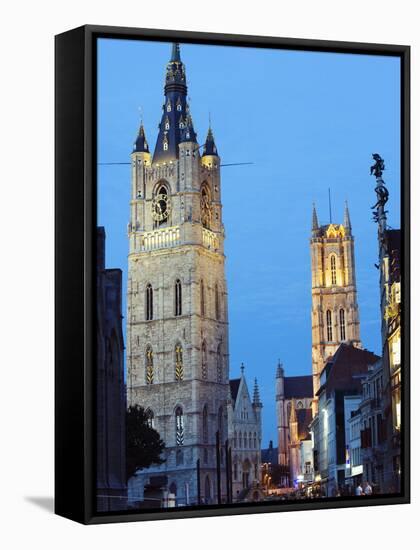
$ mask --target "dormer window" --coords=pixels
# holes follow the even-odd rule
[[[179,123],[179,128],[182,129],[184,128],[184,123],[182,122]]]
[[[166,122],[165,125],[165,129],[168,130],[169,130],[170,127],[169,122]]]
[[[166,151],[168,150],[168,144],[169,143],[165,142],[163,144],[163,150]]]
[[[166,105],[167,111],[167,112],[171,112],[171,103],[168,99],[167,107]]]
[[[177,106],[177,111],[181,111],[182,109],[182,105],[179,103]]]

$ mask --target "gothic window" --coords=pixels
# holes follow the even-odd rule
[[[148,346],[146,350],[146,371],[145,369],[146,377],[146,384],[149,385],[153,384],[154,380],[154,376],[153,355],[153,351],[151,347],[152,346]]]
[[[221,348],[221,344],[219,344],[217,348],[216,364],[216,368],[217,382],[221,383],[223,380],[223,370],[222,359]]]
[[[202,376],[203,380],[207,380],[208,375],[207,358],[207,353],[206,344],[204,340],[202,343],[201,355],[202,369]]]
[[[183,350],[181,344],[177,343],[175,347],[175,380],[179,381],[184,379],[183,353]]]
[[[152,320],[153,318],[153,290],[151,285],[149,282],[146,287],[146,320]]]
[[[239,432],[239,448],[242,448],[242,432]]]
[[[201,316],[204,317],[205,313],[205,293],[204,282],[201,278],[200,283],[200,308]]]
[[[181,407],[177,407],[175,413],[175,418],[176,440],[176,445],[181,447],[184,443],[184,422],[183,411]]]
[[[167,112],[171,112],[171,104],[170,100],[168,100],[167,105]]]
[[[302,401],[298,401],[297,405],[297,409],[299,409],[303,408],[303,404]]]
[[[166,141],[164,141],[163,146],[163,150],[166,151],[168,150],[168,142]]]
[[[150,428],[154,428],[154,414],[152,410],[148,408],[146,411],[147,423],[148,427]]]
[[[182,315],[182,287],[181,282],[178,278],[175,283],[175,316],[179,316]]]
[[[244,436],[244,448],[247,448],[248,443],[247,434],[245,431]]]
[[[340,325],[340,337],[341,341],[344,341],[346,338],[345,316],[345,312],[344,309],[340,309],[339,315]]]
[[[236,448],[237,446],[237,433],[235,430],[234,434],[233,447]]]
[[[235,460],[234,467],[233,475],[235,481],[236,480],[238,479],[238,464]]]
[[[287,405],[287,418],[289,422],[291,410],[291,402],[288,402]]]
[[[203,416],[202,420],[203,424],[203,443],[208,443],[208,409],[206,404],[203,409]]]
[[[327,341],[331,342],[333,338],[332,337],[332,315],[331,310],[327,310],[326,314],[327,332]]]
[[[219,293],[218,285],[216,282],[215,289],[215,315],[217,320],[219,320],[220,316],[220,312]]]
[[[257,446],[257,441],[256,432],[254,432],[254,447],[256,450]]]
[[[249,432],[248,437],[249,448],[252,448],[252,436],[251,432]]]
[[[182,110],[182,106],[179,102],[177,105],[177,111],[181,111]]]
[[[331,271],[331,283],[332,285],[336,285],[337,284],[336,267],[336,256],[333,254],[330,259]]]

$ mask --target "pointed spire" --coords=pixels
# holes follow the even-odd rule
[[[180,47],[179,43],[173,43],[172,48],[172,53],[171,57],[170,62],[181,62],[180,53]]]
[[[203,156],[210,155],[218,156],[218,153],[217,148],[215,144],[213,133],[210,125],[209,127],[206,140],[203,151]]]
[[[195,132],[191,115],[188,113],[186,117],[185,127],[181,131],[180,143],[181,142],[192,142],[197,143],[196,133]]]
[[[242,362],[240,367],[241,373],[241,377],[244,377],[244,371],[245,367],[243,362]]]
[[[315,203],[313,203],[312,222],[312,231],[317,231],[319,228],[319,226],[317,214],[316,210]]]
[[[145,152],[149,153],[149,148],[148,143],[146,139],[143,123],[141,122],[139,129],[138,135],[134,144],[133,151],[134,152]]]
[[[254,380],[253,400],[253,405],[256,406],[262,406],[262,404],[260,398],[259,389],[257,379],[256,377]]]
[[[350,233],[352,228],[351,223],[350,217],[347,200],[345,201],[344,220],[344,225],[345,229],[348,229]]]
[[[279,378],[284,377],[284,369],[282,364],[279,359],[278,362],[276,374],[276,378]]]

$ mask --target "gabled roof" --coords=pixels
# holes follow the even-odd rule
[[[299,398],[313,398],[313,381],[311,375],[306,375],[304,376],[300,376],[284,377],[284,395],[286,399]]]
[[[239,378],[235,379],[232,379],[229,381],[230,385],[230,389],[233,402],[234,404],[236,401],[239,389],[239,387],[241,379]]]
[[[361,376],[368,373],[368,367],[375,364],[381,358],[372,352],[347,344],[342,343],[333,356],[327,366],[329,370],[326,381],[318,392],[318,395],[325,390],[329,396],[335,391],[360,392],[361,388]]]

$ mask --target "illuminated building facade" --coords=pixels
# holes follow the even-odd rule
[[[312,219],[312,230],[310,243],[311,255],[312,289],[312,359],[313,381],[313,414],[317,412],[317,395],[320,385],[320,374],[324,367],[327,359],[332,356],[342,342],[361,347],[357,296],[354,247],[354,238],[352,232],[349,210],[346,203],[344,214],[344,220],[342,224],[335,224],[319,225],[317,213],[314,205]]]
[[[171,58],[166,68],[165,94],[159,131],[153,156],[149,150],[144,129],[141,125],[132,154],[132,182],[130,203],[127,314],[127,379],[129,404],[139,404],[147,410],[151,422],[165,443],[164,463],[137,473],[129,482],[130,501],[142,501],[145,487],[153,486],[174,495],[176,505],[217,502],[220,493],[226,495],[224,454],[216,451],[216,433],[222,446],[228,437],[227,406],[229,395],[228,320],[220,173],[220,161],[211,128],[202,150],[198,144],[188,103],[185,67],[181,60],[179,45],[174,43]]]

